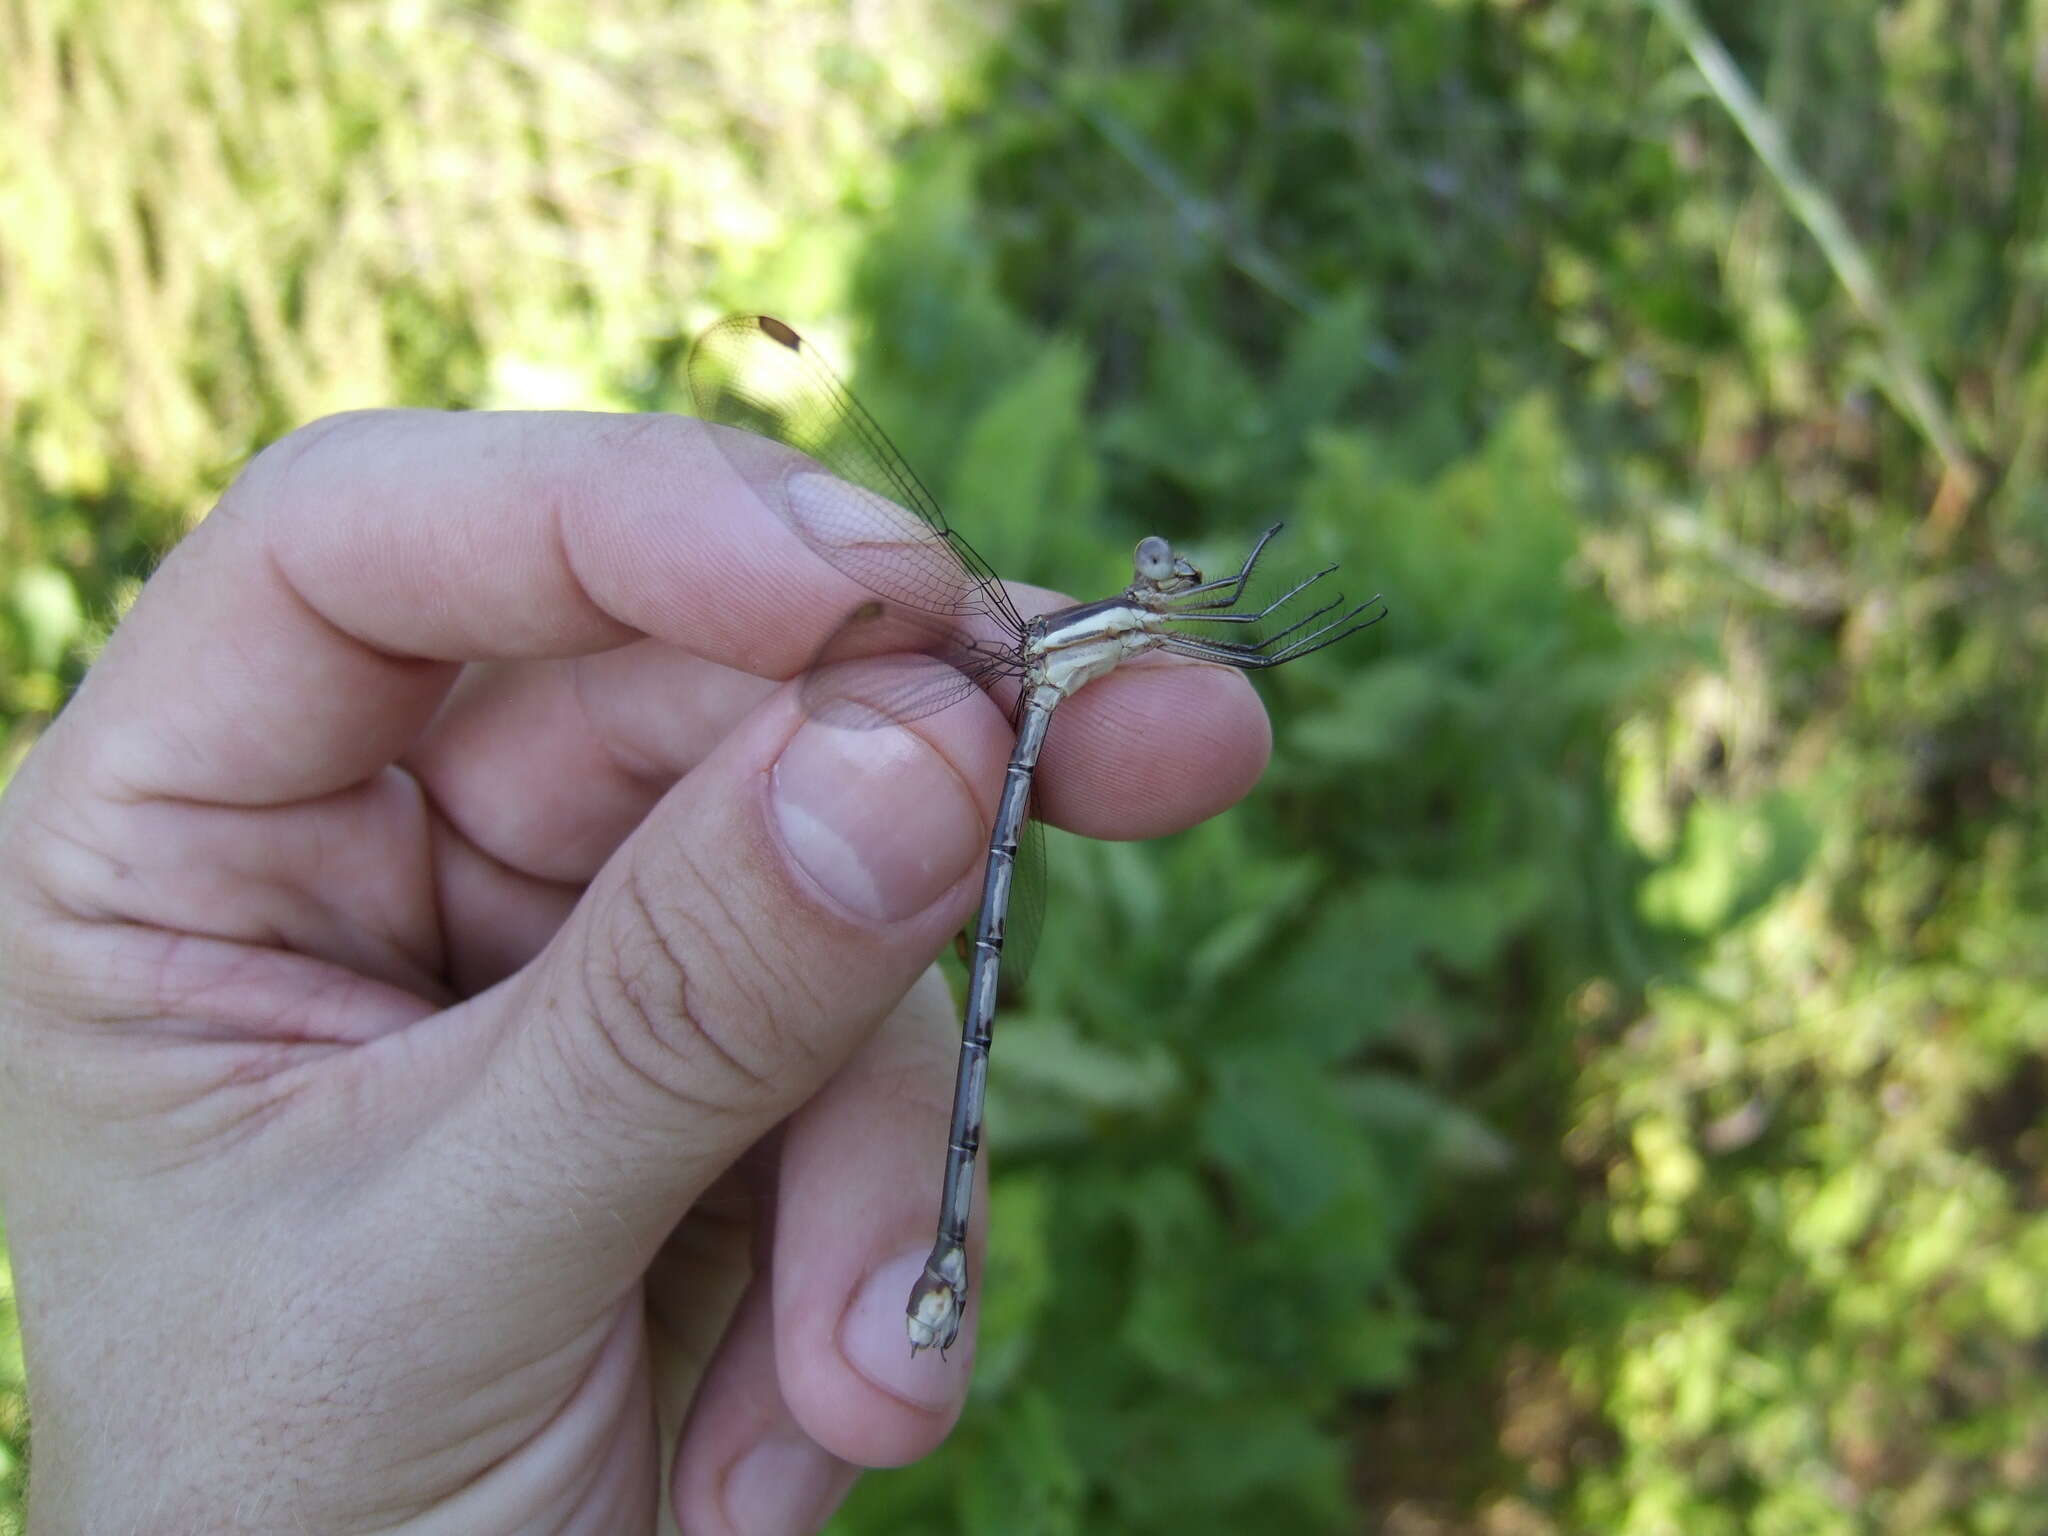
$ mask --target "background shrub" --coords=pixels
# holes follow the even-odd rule
[[[8,0],[0,15],[0,720],[15,763],[153,563],[259,445],[313,414],[369,403],[675,409],[688,337],[726,307],[787,312],[838,354],[912,461],[999,569],[1089,595],[1121,583],[1131,542],[1159,530],[1223,562],[1279,517],[1292,564],[1338,559],[1393,610],[1371,637],[1274,676],[1275,767],[1247,805],[1186,836],[1143,847],[1056,839],[1054,902],[1032,981],[1003,1021],[995,1080],[993,1242],[977,1394],[958,1435],[928,1464],[866,1480],[838,1527],[861,1531],[2031,1532],[2048,1525],[2044,911],[2043,459],[2048,421],[2039,6],[1862,0],[1793,7],[1493,0],[1067,0],[980,11],[905,1],[670,8],[645,0],[220,6]],[[0,1529],[17,1529],[27,1439],[18,1344],[0,1325]]]

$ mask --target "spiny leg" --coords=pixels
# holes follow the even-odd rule
[[[1336,598],[1311,611],[1284,628],[1254,642],[1241,642],[1187,637],[1192,643],[1226,649],[1239,654],[1261,655],[1289,636],[1305,628],[1340,607],[1344,600],[1341,594]]]
[[[1341,594],[1337,598],[1311,611],[1279,631],[1253,642],[1238,642],[1215,639],[1201,639],[1197,643],[1217,645],[1253,653],[1264,652],[1284,638],[1300,630],[1341,606],[1344,600]]]
[[[1384,605],[1361,622],[1352,622],[1381,602],[1379,595],[1375,596],[1356,606],[1338,618],[1311,632],[1271,655],[1269,659],[1275,664],[1286,662],[1327,647],[1377,623],[1387,616]]]
[[[1230,589],[1228,595],[1215,601],[1190,605],[1194,609],[1216,609],[1231,607],[1238,601],[1260,555],[1266,545],[1283,527],[1285,523],[1274,523],[1261,534],[1238,571],[1232,576],[1195,585],[1173,595],[1176,603],[1193,596]]]
[[[1336,598],[1309,612],[1284,628],[1262,638],[1246,648],[1256,652],[1266,652],[1281,641],[1303,629],[1342,606],[1344,599],[1341,592]]]
[[[1162,645],[1170,652],[1243,669],[1264,669],[1309,654],[1370,626],[1384,616],[1384,611],[1361,623],[1351,623],[1379,600],[1374,598],[1353,608],[1338,618],[1330,621],[1277,653],[1267,654],[1252,646],[1232,645],[1226,642],[1198,640],[1184,635],[1170,634],[1162,636]]]
[[[1209,611],[1225,604],[1197,604],[1189,611],[1173,610],[1173,616],[1188,622],[1233,623],[1256,623],[1268,617],[1283,605],[1313,584],[1335,571],[1338,567],[1333,563],[1305,578],[1255,612],[1236,614]]]

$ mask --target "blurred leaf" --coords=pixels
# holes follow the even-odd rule
[[[1339,418],[1346,403],[1371,374],[1391,361],[1376,327],[1372,303],[1363,290],[1353,290],[1297,324],[1270,391],[1266,412],[1268,433],[1291,452],[1299,452],[1315,430]]]
[[[1346,679],[1333,706],[1306,713],[1291,729],[1289,749],[1340,765],[1366,765],[1398,758],[1426,729],[1435,714],[1469,712],[1477,701],[1475,692],[1437,662],[1419,655],[1384,660]]]
[[[1180,1073],[1171,1056],[1156,1043],[1137,1052],[1121,1052],[1082,1038],[1069,1020],[1023,1016],[1005,1020],[1003,1027],[1007,1087],[1012,1090],[1033,1090],[1056,1095],[1086,1109],[1119,1112],[1153,1109],[1180,1090]]]
[[[1108,419],[1103,438],[1108,449],[1143,467],[1183,495],[1232,495],[1241,488],[1257,462],[1254,444],[1264,426],[1263,405],[1253,381],[1234,356],[1214,338],[1194,327],[1167,327],[1158,338],[1146,389]]]
[[[1262,1403],[1255,1399],[1215,1406],[1203,1414],[1154,1408],[1137,1410],[1118,1425],[1116,1451],[1129,1472],[1116,1486],[1117,1499],[1137,1528],[1214,1532],[1241,1530],[1254,1511],[1285,1529],[1305,1529],[1304,1521],[1336,1521],[1343,1507],[1343,1451],[1332,1437],[1288,1411],[1284,1398]]]
[[[1302,908],[1312,896],[1321,872],[1316,862],[1307,858],[1284,860],[1274,858],[1246,870],[1240,863],[1233,871],[1237,878],[1232,890],[1236,900],[1232,909],[1195,943],[1187,960],[1186,979],[1191,989],[1204,992],[1255,966],[1258,949],[1298,925]]]
[[[1380,1143],[1421,1148],[1426,1159],[1456,1175],[1498,1174],[1509,1168],[1516,1158],[1512,1145],[1478,1117],[1410,1080],[1382,1073],[1365,1073],[1346,1076],[1337,1086],[1338,1097]]]
[[[1385,1194],[1376,1150],[1336,1101],[1328,1076],[1278,1041],[1218,1059],[1213,1068],[1215,1086],[1204,1116],[1204,1143],[1268,1220],[1282,1226],[1307,1223],[1346,1193]]]
[[[1651,920],[1702,934],[1729,928],[1757,910],[1802,873],[1816,843],[1814,827],[1795,798],[1777,794],[1751,806],[1705,800],[1695,803],[1686,819],[1682,843],[1673,861],[1643,885],[1643,910]]]
[[[973,1477],[962,1481],[961,1513],[966,1529],[993,1536],[1061,1536],[1086,1530],[1082,1520],[1084,1480],[1069,1450],[1057,1408],[1043,1393],[1026,1391],[1007,1404],[991,1426]]]
[[[1052,1218],[1053,1193],[1043,1177],[1027,1173],[992,1179],[984,1275],[979,1284],[980,1310],[976,1351],[975,1391],[1000,1397],[1024,1366],[1053,1282],[1046,1230]]]
[[[1082,436],[1080,416],[1088,377],[1085,356],[1073,345],[1051,343],[1032,364],[1004,383],[968,423],[949,478],[954,488],[953,509],[962,527],[1009,529],[1007,544],[1023,569],[1040,569],[1047,563],[1032,552],[1039,530],[1068,531],[1089,527],[1095,519],[1100,479]]]
[[[80,639],[85,627],[85,616],[75,587],[63,573],[46,565],[32,565],[16,571],[8,589],[8,608],[21,628],[25,641],[23,659],[28,667],[47,672],[54,670],[68,649]]]

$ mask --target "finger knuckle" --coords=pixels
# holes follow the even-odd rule
[[[708,1110],[738,1110],[770,1096],[779,1067],[789,1059],[794,1036],[759,989],[743,986],[711,926],[690,916],[680,904],[658,901],[636,875],[622,881],[615,917],[586,954],[583,967],[595,1042],[611,1069],[670,1098],[688,1100]]]
[[[397,414],[386,409],[367,408],[330,414],[302,425],[264,447],[244,467],[222,502],[220,510],[231,515],[240,507],[256,507],[277,501],[279,492],[304,472],[308,460],[340,438],[349,438],[377,428]]]

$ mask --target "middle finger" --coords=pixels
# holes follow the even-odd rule
[[[777,686],[770,680],[718,665],[658,641],[646,640],[578,659],[478,667],[465,677],[405,762],[422,783],[445,831],[436,854],[443,908],[451,934],[500,934],[488,964],[455,967],[458,975],[479,970],[487,983],[524,962],[559,924],[581,889],[660,797]],[[1270,740],[1264,713],[1244,678],[1219,667],[1149,658],[1099,681],[1063,709],[1042,758],[1037,806],[1050,822],[1087,835],[1135,839],[1180,830],[1234,803],[1263,769]],[[1019,606],[1032,613],[1062,602],[1056,594],[1018,587]]]

